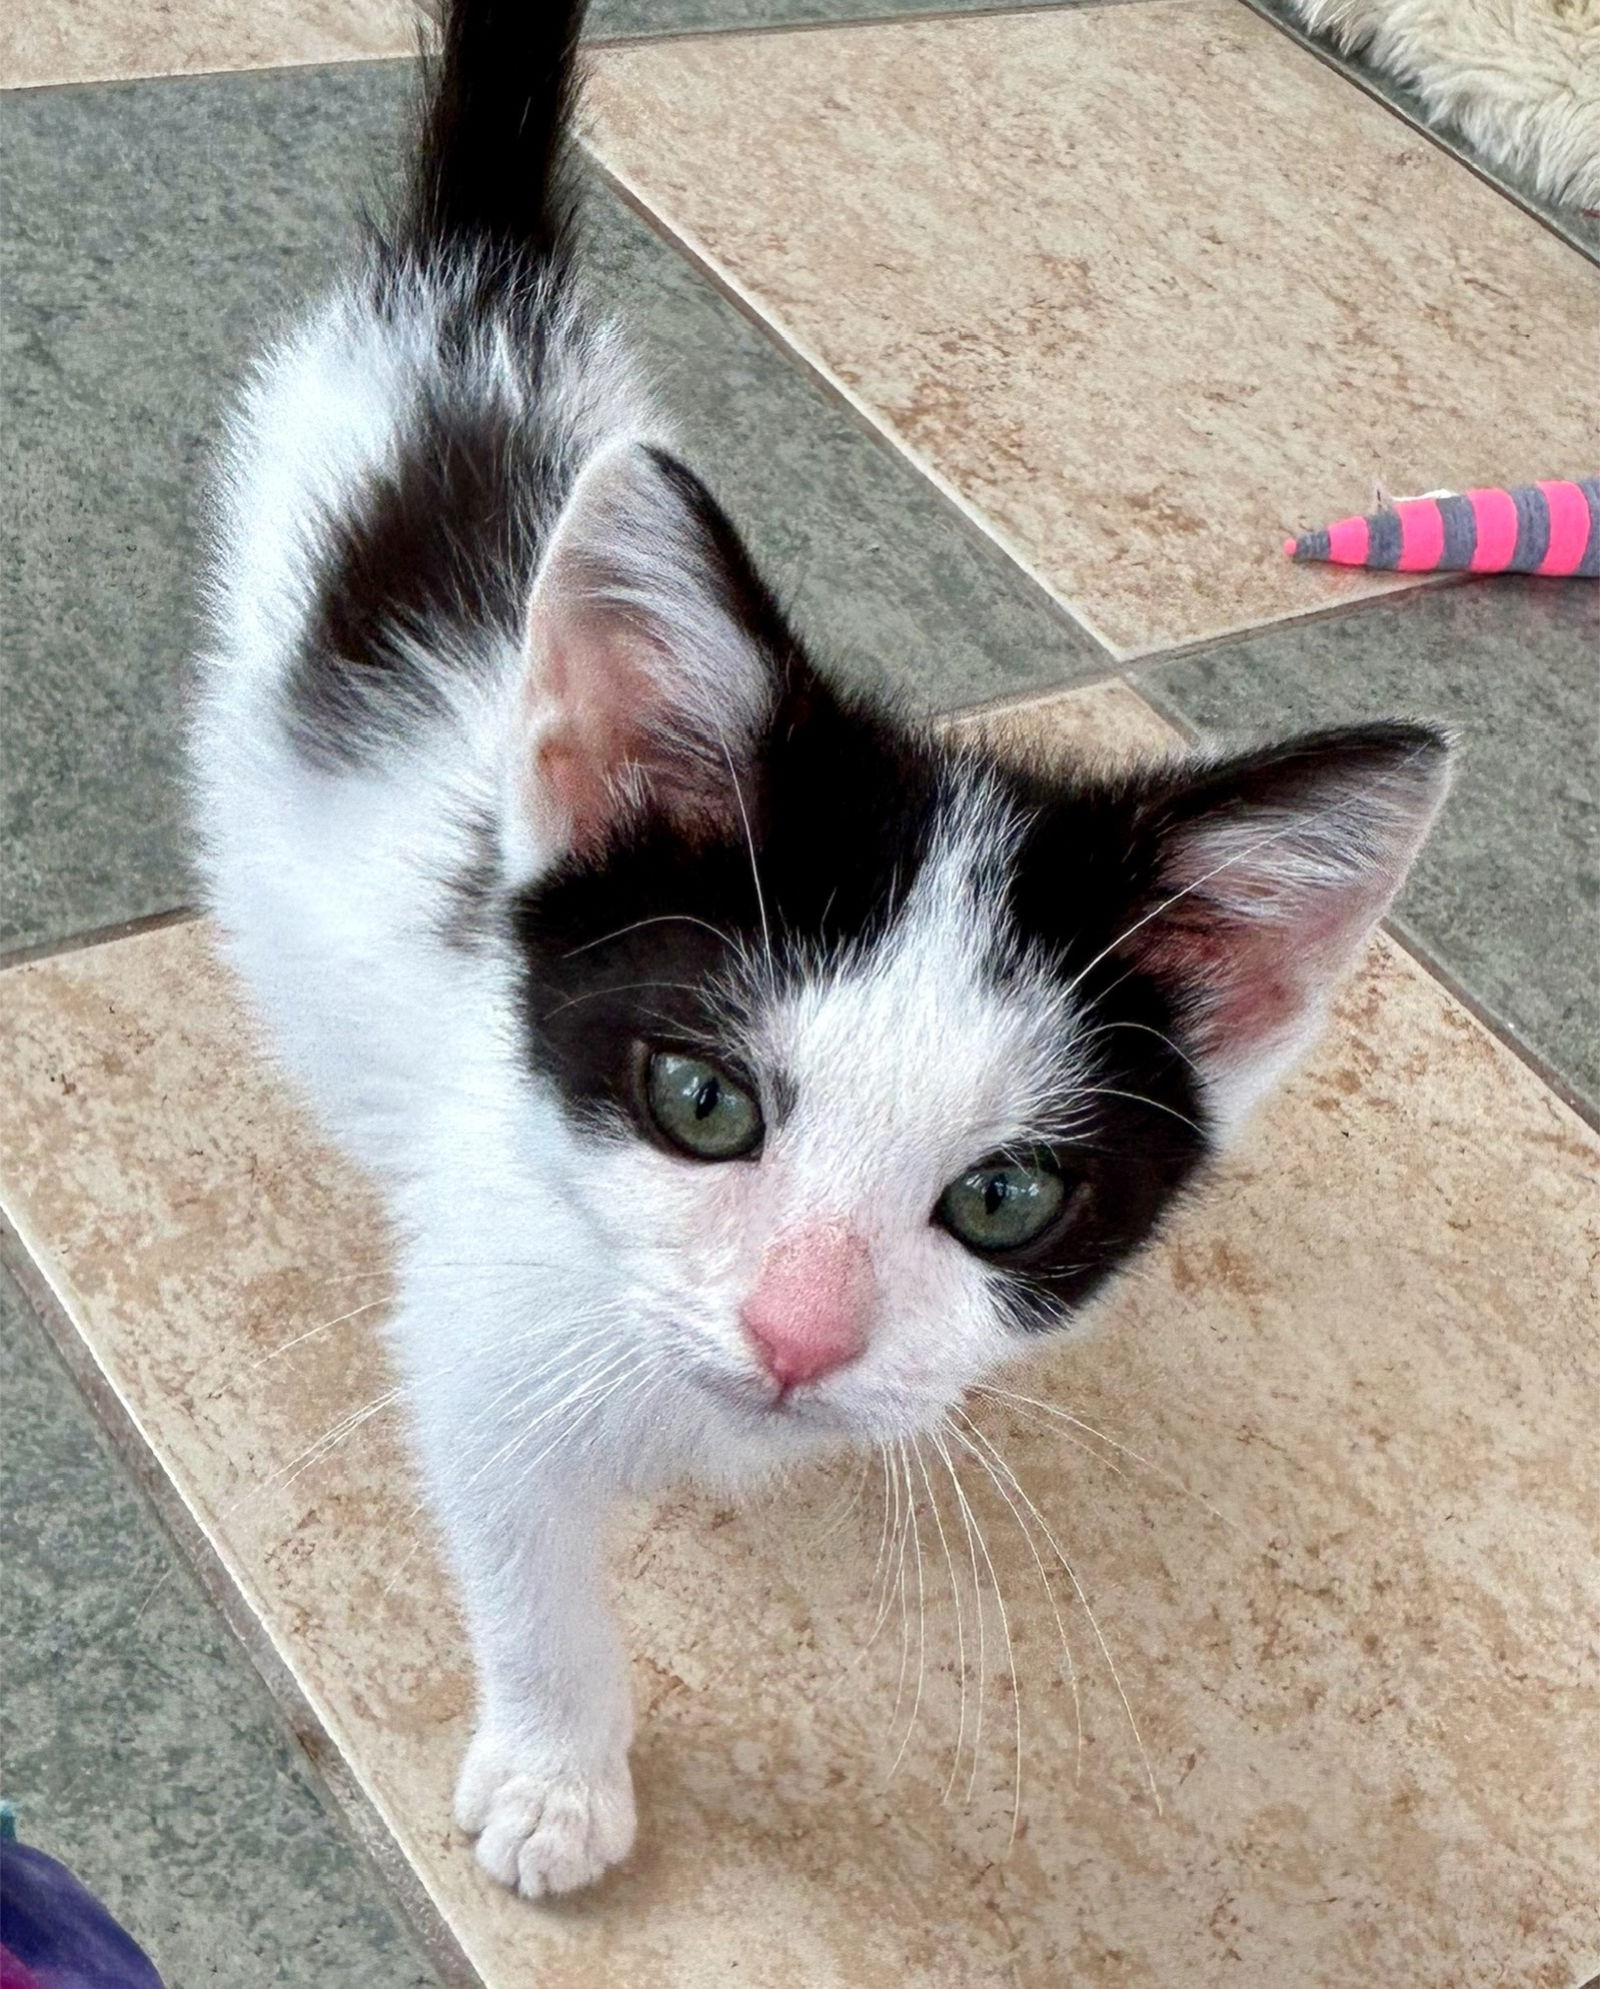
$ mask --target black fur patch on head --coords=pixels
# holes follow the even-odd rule
[[[525,969],[524,998],[531,1054],[574,1112],[588,1116],[631,1115],[637,1043],[701,1045],[722,1026],[721,992],[739,981],[740,958],[766,962],[768,942],[778,982],[803,972],[805,962],[867,944],[892,921],[921,865],[934,824],[944,773],[936,753],[867,712],[851,708],[791,661],[790,679],[757,763],[740,775],[754,852],[740,833],[690,841],[650,815],[630,823],[606,851],[571,862],[518,898],[512,920]]]
[[[1182,1018],[1173,1000],[1152,977],[1132,967],[1118,945],[1139,913],[1153,883],[1155,851],[1140,829],[1143,794],[1137,781],[1072,780],[1012,773],[1012,795],[1028,823],[1009,882],[1008,918],[1031,960],[1047,963],[1052,980],[1069,991],[1079,1016],[1073,1048],[1088,1070],[1083,1082],[1062,1099],[1063,1132],[1051,1145],[1069,1188],[1064,1220],[1035,1243],[1003,1259],[1012,1309],[1022,1325],[1048,1328],[1085,1301],[1157,1228],[1163,1215],[1214,1147],[1198,1077],[1183,1046]]]
[[[724,989],[739,985],[739,955],[761,958],[769,930],[781,986],[852,949],[867,949],[891,927],[932,848],[940,815],[971,770],[970,749],[951,749],[838,697],[809,675],[787,695],[747,786],[761,900],[754,889],[751,849],[739,838],[694,846],[646,820],[606,852],[524,892],[514,907],[530,1057],[577,1117],[652,1135],[637,1105],[641,1045],[708,1049],[725,1039]],[[1026,954],[1062,983],[1077,982],[1090,1075],[1083,1092],[1063,1099],[1057,1157],[1070,1188],[1066,1219],[1033,1245],[988,1261],[1002,1284],[1002,1301],[1024,1329],[1057,1324],[1144,1241],[1210,1147],[1198,1086],[1179,1044],[1177,1014],[1154,982],[1111,952],[1145,886],[1131,794],[1092,785],[1073,794],[1002,768],[991,775],[1029,825],[1009,882],[1005,913]],[[1006,956],[997,950],[993,970],[1003,985]],[[768,1110],[781,1119],[785,1100],[768,1096]]]

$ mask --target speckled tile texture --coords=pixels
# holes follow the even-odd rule
[[[390,1416],[379,1412],[323,1452],[318,1440],[382,1394],[383,1237],[370,1200],[266,1073],[196,924],[7,972],[0,1071],[14,1107],[0,1193],[75,1321],[486,1983],[560,1989],[738,1982],[756,1989],[1203,1989],[1571,1988],[1600,1962],[1592,1846],[1600,1837],[1600,1710],[1591,1407],[1600,1386],[1591,1279],[1600,1141],[1391,943],[1381,943],[1340,1005],[1333,1033],[1084,1340],[1039,1354],[1016,1385],[1083,1418],[977,1412],[1070,1556],[1142,1734],[1142,1751],[1069,1581],[1045,1591],[1017,1525],[968,1470],[1008,1608],[1019,1694],[1012,1693],[991,1607],[980,1734],[970,1579],[964,1718],[950,1583],[924,1502],[927,1613],[870,1641],[881,1511],[874,1473],[833,1465],[739,1511],[687,1496],[621,1515],[614,1547],[641,1708],[642,1845],[631,1864],[590,1897],[542,1911],[492,1890],[447,1822],[446,1795],[469,1715],[463,1651]],[[1132,694],[1112,688],[1013,716],[1037,735],[1159,747],[1164,732]],[[1060,1654],[1056,1613],[1078,1658],[1082,1745]]]
[[[1235,0],[1162,0],[1151,4],[685,41],[599,52],[590,110],[601,159],[1124,656],[1184,644],[1406,584],[1390,577],[1291,566],[1280,554],[1285,530],[1367,508],[1375,478],[1399,492],[1587,473],[1598,445],[1589,381],[1600,367],[1600,271]]]
[[[313,294],[350,238],[353,215],[395,154],[412,73],[403,64],[32,92],[6,103],[0,169],[10,204],[0,465],[5,491],[3,832],[8,854],[0,943],[30,944],[162,910],[193,895],[184,865],[177,746],[180,677],[192,644],[204,464],[229,385],[259,338]],[[681,422],[687,452],[730,504],[801,621],[845,670],[936,708],[1101,672],[1107,658],[907,467],[798,371],[671,249],[607,195],[593,209],[595,289],[626,319]]]
[[[1462,750],[1459,780],[1398,907],[1397,922],[1504,1031],[1542,1060],[1600,1114],[1600,808],[1596,764],[1600,684],[1600,592],[1593,585],[1508,577],[1441,588],[1349,616],[1275,631],[1138,673],[1138,680],[1194,725],[1237,734],[1344,722],[1352,717],[1401,712],[1441,718],[1459,729]]]
[[[13,0],[0,25],[0,87],[10,88],[350,60],[414,53],[424,12],[408,0],[247,0],[136,0],[121,6],[110,0]]]
[[[148,1949],[171,1989],[263,1989],[321,1981],[341,1989],[430,1989],[436,1979],[397,1917],[384,1885],[346,1840],[248,1659],[221,1625],[143,1497],[114,1456],[14,1282],[0,1273],[0,1340],[6,1416],[5,1495],[0,1514],[0,1716],[6,1797],[17,1806],[23,1839],[65,1860]]]
[[[429,28],[429,8],[412,0],[274,0],[248,7],[235,0],[131,0],[74,0],[66,6],[47,0],[18,0],[0,16],[0,89],[407,56]],[[991,0],[591,0],[586,30],[593,39],[763,28],[912,14],[1004,11]],[[1306,36],[1286,0],[1247,1],[1418,126],[1428,127],[1421,103],[1408,87]],[[1600,255],[1600,219],[1546,202],[1514,174],[1487,167],[1449,130],[1435,132],[1436,140],[1471,162],[1590,256]],[[1124,0],[1053,0],[1059,6],[1122,4]]]
[[[237,0],[90,0],[15,0],[0,18],[0,88],[310,64],[413,54],[433,12],[424,0],[267,0],[251,6]],[[706,29],[738,29],[856,17],[993,8],[990,0],[855,0],[592,0],[586,30],[596,38],[664,35]],[[1100,0],[1054,0],[1059,5],[1097,4]]]

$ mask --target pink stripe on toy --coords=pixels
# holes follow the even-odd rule
[[[1534,570],[1541,575],[1560,577],[1571,574],[1577,567],[1586,549],[1589,529],[1589,511],[1583,492],[1575,482],[1540,482],[1537,487],[1545,498],[1549,515],[1549,536],[1545,556]]]
[[[1369,526],[1367,518],[1358,516],[1342,520],[1329,526],[1327,558],[1330,562],[1358,566],[1365,563],[1369,548]]]
[[[1395,568],[1402,571],[1431,570],[1437,565],[1443,549],[1444,537],[1443,517],[1436,500],[1428,498],[1399,500],[1394,506],[1400,520],[1401,548]]]
[[[1464,493],[1472,506],[1476,527],[1476,541],[1469,568],[1473,572],[1503,571],[1515,548],[1518,531],[1518,521],[1515,501],[1508,490],[1501,488],[1477,488]]]

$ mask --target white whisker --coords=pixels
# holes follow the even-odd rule
[[[1164,1814],[1163,1802],[1137,1721],[1113,1658],[1085,1592],[1075,1570],[1032,1500],[1016,1478],[1009,1465],[979,1429],[968,1420],[968,1428],[985,1447],[1032,1515],[1067,1576],[1085,1613],[1120,1700],[1129,1728],[1139,1752],[1145,1775],[1158,1815]]]
[[[272,1363],[306,1342],[390,1302],[387,1297],[367,1302],[339,1316],[312,1327],[246,1364],[247,1372]]]
[[[1012,1823],[1008,1844],[1008,1853],[1015,1840],[1020,1816],[1022,1781],[1023,1737],[1020,1687],[1015,1662],[1015,1651],[1009,1623],[1009,1615],[996,1569],[982,1527],[976,1528],[976,1539],[993,1586],[999,1613],[1012,1687],[1015,1735],[1015,1762]],[[942,1425],[966,1447],[970,1448],[946,1416]],[[976,1756],[973,1765],[973,1782],[969,1784],[968,1797],[970,1801],[978,1767]]]
[[[950,1580],[956,1623],[959,1693],[958,1732],[951,1770],[941,1800],[947,1802],[958,1775],[964,1751],[968,1686],[964,1614],[958,1581],[939,1505],[918,1439],[913,1435],[912,1446],[927,1495]]]
[[[975,1535],[976,1520],[941,1431],[934,1431],[932,1439],[955,1493],[967,1540],[975,1607],[978,1650],[978,1678],[972,1754],[972,1770],[965,1799],[970,1805],[980,1758],[987,1674],[985,1609],[979,1573]]]
[[[1045,1566],[1020,1510],[984,1455],[958,1431],[952,1432],[985,1471],[1010,1509],[1034,1560],[1046,1598],[1052,1610],[1067,1672],[1074,1714],[1075,1746],[1075,1782],[1081,1781],[1084,1739],[1080,1685],[1068,1635]],[[973,1436],[980,1434],[964,1413],[957,1410]]]
[[[918,1615],[917,1653],[918,1663],[917,1678],[911,1711],[906,1730],[889,1773],[892,1780],[913,1734],[923,1695],[926,1669],[926,1603],[921,1533],[915,1504],[915,1489],[910,1476],[910,1466],[902,1443],[898,1446],[902,1467],[905,1471],[916,1566]]]

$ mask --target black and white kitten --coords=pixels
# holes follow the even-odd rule
[[[1307,1039],[1415,854],[1447,783],[1447,744],[1426,726],[1385,722],[1111,779],[1034,772],[840,689],[807,656],[712,495],[681,460],[611,328],[589,312],[577,270],[568,136],[577,0],[451,0],[408,199],[337,293],[263,358],[233,424],[192,755],[211,901],[235,962],[336,1135],[384,1181],[402,1240],[402,1294],[391,1328],[425,1479],[458,1576],[480,1678],[480,1723],[460,1778],[457,1815],[489,1873],[530,1895],[582,1886],[628,1852],[634,1833],[627,1670],[599,1588],[598,1537],[611,1496],[680,1474],[736,1483],[827,1445],[889,1441],[932,1426],[970,1383],[1079,1311]]]

